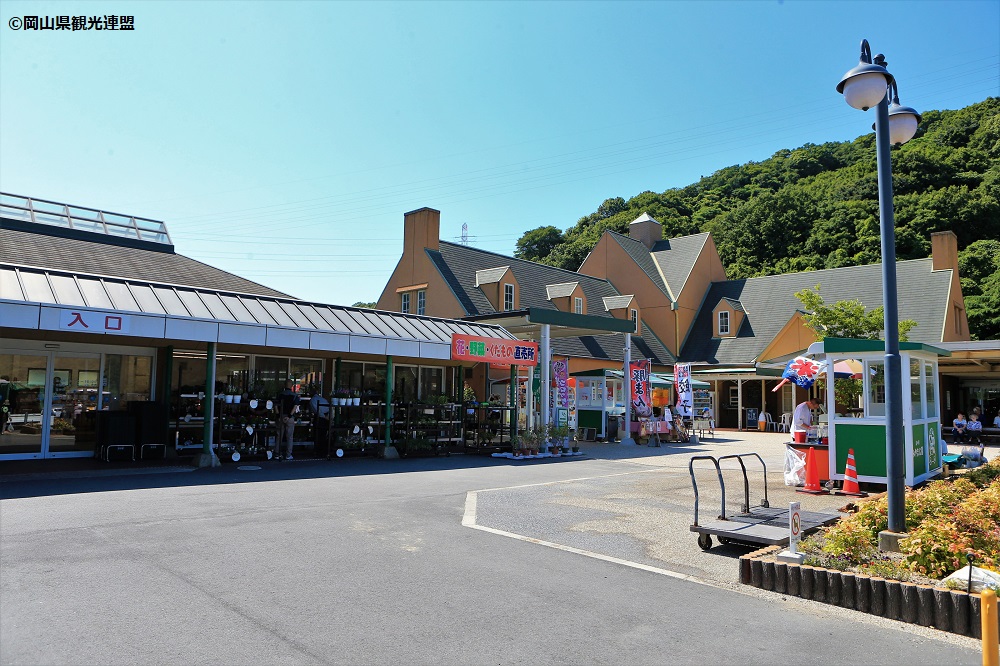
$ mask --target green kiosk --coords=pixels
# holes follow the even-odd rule
[[[877,340],[827,338],[809,346],[808,355],[832,368],[834,380],[826,382],[826,405],[837,407],[828,409],[829,479],[843,480],[849,449],[853,449],[859,482],[887,484],[885,377],[884,342]],[[905,433],[906,484],[912,486],[940,474],[942,467],[942,445],[938,384],[938,357],[951,355],[947,350],[920,343],[900,342],[903,397],[903,425]],[[851,404],[838,404],[837,395],[849,399]]]

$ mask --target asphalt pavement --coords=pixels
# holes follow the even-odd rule
[[[980,662],[975,641],[737,585],[737,557],[746,550],[725,545],[703,554],[689,529],[693,507],[688,461],[694,453],[760,451],[768,464],[774,503],[790,491],[779,487],[784,437],[756,433],[722,434],[695,447],[657,448],[592,445],[580,459],[512,461],[466,456],[430,459],[305,461],[199,470],[161,468],[144,474],[7,474],[0,489],[0,664],[187,664],[380,663],[776,664],[832,661],[855,664],[969,664]],[[806,498],[826,509],[842,501]]]

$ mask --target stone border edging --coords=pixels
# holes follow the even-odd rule
[[[980,598],[978,594],[874,577],[863,574],[768,560],[762,558],[784,549],[780,546],[769,546],[739,557],[739,582],[765,590],[825,603],[908,623],[934,627],[940,630],[980,639],[982,631]]]

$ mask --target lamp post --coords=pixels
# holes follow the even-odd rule
[[[899,104],[895,78],[887,71],[884,56],[878,53],[873,60],[867,40],[862,40],[860,63],[844,75],[837,88],[850,106],[865,111],[876,106],[876,120],[875,124],[880,222],[885,344],[888,531],[898,533],[905,533],[904,492],[905,462],[902,411],[902,384],[898,329],[898,313],[890,145],[899,145],[913,138],[921,117],[914,109]]]

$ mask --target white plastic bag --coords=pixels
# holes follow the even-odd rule
[[[790,446],[786,446],[786,451],[784,469],[784,478],[786,486],[805,486],[806,477],[805,468],[806,466],[806,454]]]
[[[986,584],[996,585],[1000,585],[1000,573],[974,566],[972,568],[972,592],[981,592]],[[970,567],[967,565],[947,577],[943,580],[955,580],[963,585],[960,589],[965,589],[969,581],[969,573]]]

